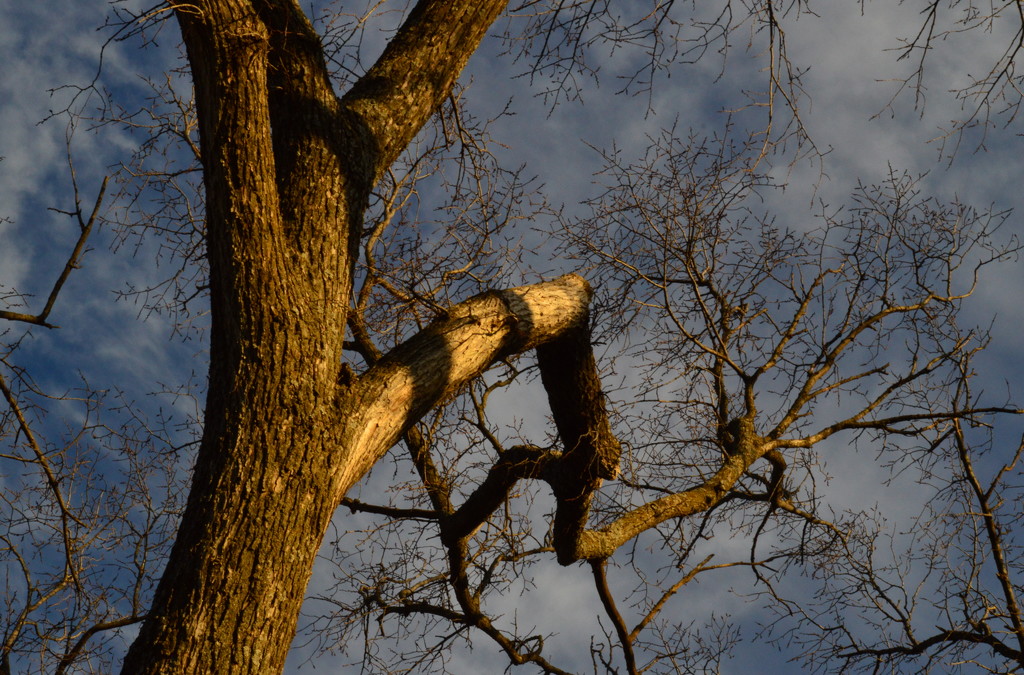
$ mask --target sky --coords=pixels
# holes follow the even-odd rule
[[[785,18],[788,55],[797,68],[806,68],[800,118],[824,158],[791,162],[785,153],[774,158],[770,176],[787,188],[764,193],[763,206],[781,226],[805,232],[815,226],[819,212],[840,207],[858,183],[877,184],[893,169],[923,175],[922,188],[938,198],[1023,213],[1018,166],[1024,149],[1016,123],[994,125],[982,146],[976,134],[968,134],[951,162],[940,136],[964,111],[950,90],[962,85],[967,74],[987,71],[1010,41],[1013,27],[951,36],[928,56],[925,105],[916,105],[912,93],[889,101],[914,64],[892,49],[920,23],[917,4],[857,3],[825,0],[798,18]],[[0,51],[6,58],[0,73],[0,272],[0,309],[34,310],[41,306],[77,235],[77,225],[55,210],[72,210],[73,195],[67,160],[67,116],[50,114],[70,104],[88,117],[102,99],[75,89],[93,83],[124,101],[146,96],[146,80],[161,81],[166,71],[180,66],[178,36],[170,25],[143,46],[139,38],[107,43],[111,30],[99,30],[111,10],[105,0],[55,0],[44,3],[7,2],[0,5]],[[501,42],[491,36],[472,59],[462,79],[471,110],[483,120],[510,109],[492,128],[505,166],[521,166],[568,217],[587,212],[580,204],[600,191],[601,150],[618,147],[626,158],[640,158],[649,138],[672,126],[682,133],[714,134],[745,101],[742,91],[765,89],[763,36],[741,33],[725,58],[713,52],[696,64],[677,64],[657,78],[650,95],[620,95],[619,77],[641,58],[633,51],[595,47],[587,56],[600,68],[598,78],[580,78],[578,97],[555,106],[538,94],[546,82],[522,76],[523,65],[503,55]],[[83,381],[115,400],[119,392],[156,420],[162,415],[187,426],[202,405],[190,398],[166,393],[193,390],[206,371],[202,331],[175,331],[174,316],[148,311],[138,297],[123,292],[160,282],[171,265],[156,239],[122,241],[110,227],[93,236],[91,248],[67,284],[50,319],[59,330],[0,325],[4,345],[24,337],[11,362],[30,371],[40,389],[51,394],[76,391]],[[549,641],[555,663],[572,663],[589,673],[588,637],[598,630],[594,617],[599,611],[586,567],[559,568],[553,563],[539,567],[534,591],[501,601],[507,616],[513,612],[560,636]],[[987,271],[964,320],[991,327],[994,342],[977,366],[985,390],[1021,397],[1017,333],[1024,316],[1016,289],[1024,287],[1021,265],[1013,261]],[[745,598],[748,580],[741,573],[725,572],[686,589],[665,612],[702,620],[715,612],[739,619],[747,639],[721,667],[722,673],[801,671],[754,641],[756,610]],[[898,528],[921,510],[912,489],[895,491],[885,486],[886,469],[865,459],[872,453],[836,450],[827,461],[833,475],[857,475],[857,481],[834,481],[826,490],[832,504],[876,504]],[[84,208],[90,210],[103,177],[129,158],[140,138],[111,126],[94,129],[81,120],[69,144]],[[529,269],[509,282],[530,282],[573,271],[575,263],[551,250],[543,221],[520,227]],[[358,672],[347,654],[319,654],[300,637],[285,672]],[[542,427],[545,409],[535,385],[503,395],[501,404],[528,427]],[[474,650],[454,653],[450,673],[487,672],[504,666],[495,646],[481,639]],[[83,410],[68,402],[53,402],[38,423],[56,438],[80,421]],[[383,47],[394,13],[366,32],[365,62]],[[739,131],[764,123],[763,109],[744,109],[732,116]],[[386,489],[392,472],[386,467],[370,474],[361,495]],[[333,567],[326,561],[314,570],[311,596],[329,587]],[[340,511],[335,523],[340,530],[368,526],[373,519]],[[630,589],[629,567],[611,571],[612,585]],[[1024,235],[1019,215],[1007,220],[1005,236]],[[0,465],[0,482],[11,488],[14,473]],[[168,444],[191,438],[179,429]],[[186,458],[174,469],[180,481]]]

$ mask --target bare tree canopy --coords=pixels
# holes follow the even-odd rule
[[[54,177],[28,171],[15,142],[15,172],[0,178],[18,218],[61,218],[46,243],[2,220],[0,260],[0,546],[4,577],[0,672],[277,673],[325,664],[351,672],[475,672],[523,666],[524,672],[719,672],[746,651],[805,672],[1014,672],[1024,668],[1021,433],[1012,289],[1019,280],[1015,181],[1017,149],[1023,6],[921,2],[855,11],[806,3],[398,2],[170,0],[149,6],[120,1],[9,8],[13,34],[67,14],[92,12],[101,40],[63,45],[91,60],[59,70],[37,144]],[[142,320],[116,324],[112,307],[129,307]],[[951,65],[964,43],[974,50],[969,63]]]

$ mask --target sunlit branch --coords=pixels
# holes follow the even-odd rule
[[[552,281],[511,289],[484,293],[452,307],[447,314],[383,357],[356,381],[354,395],[361,404],[359,413],[344,421],[354,435],[353,447],[358,449],[358,458],[346,465],[346,470],[360,476],[416,422],[435,406],[447,400],[466,384],[501,359],[538,346],[576,325],[586,316],[591,292],[589,284],[579,276],[568,275]]]
[[[873,329],[889,316],[896,314],[905,314],[920,311],[933,302],[944,302],[948,300],[930,295],[920,302],[905,306],[890,306],[875,313],[864,319],[847,332],[836,335],[828,344],[832,345],[818,357],[782,419],[768,435],[772,437],[778,437],[798,419],[807,403],[818,395],[815,387],[819,381],[835,368],[839,359],[855,342],[859,336],[868,330]],[[853,419],[860,419],[888,399],[891,394],[915,379],[923,376],[948,359],[949,355],[963,347],[962,343],[956,346],[952,352],[933,357],[924,368],[915,370],[893,383],[866,408]]]

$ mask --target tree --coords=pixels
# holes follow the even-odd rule
[[[5,638],[8,659],[37,606],[67,589],[78,599],[102,598],[82,580],[83,532],[127,532],[136,543],[128,612],[96,622],[78,607],[73,640],[38,639],[68,669],[96,633],[142,621],[122,672],[277,672],[283,668],[317,552],[339,504],[390,519],[341,560],[357,595],[337,597],[324,634],[346,635],[376,616],[411,634],[437,624],[478,631],[498,644],[511,662],[566,673],[544,650],[544,637],[500,624],[483,600],[538,559],[589,563],[610,629],[591,647],[595,664],[613,668],[613,643],[629,673],[668,662],[683,670],[729,650],[728,631],[690,653],[694,637],[658,613],[681,587],[703,574],[741,565],[795,624],[778,623],[779,636],[826,635],[807,656],[867,663],[983,644],[994,658],[1022,664],[1024,645],[1009,541],[997,525],[996,487],[1013,475],[1008,468],[987,486],[974,469],[971,429],[1015,408],[970,395],[971,358],[986,345],[985,333],[957,327],[957,316],[983,268],[1014,253],[994,236],[1005,215],[921,198],[914,180],[894,172],[883,185],[861,187],[846,213],[823,212],[820,226],[805,233],[778,227],[749,205],[771,183],[759,170],[785,141],[806,141],[796,103],[799,81],[785,56],[783,34],[773,6],[699,25],[706,42],[746,24],[767,31],[771,57],[769,97],[789,98],[789,114],[773,105],[764,134],[747,141],[657,138],[640,161],[606,153],[605,192],[591,202],[591,217],[561,219],[561,246],[590,273],[498,290],[483,272],[499,228],[528,190],[515,172],[502,172],[479,140],[487,133],[460,106],[456,78],[507,3],[421,1],[408,11],[380,57],[362,74],[334,72],[345,39],[316,29],[297,4],[286,0],[174,2],[150,14],[124,17],[120,36],[154,28],[173,12],[187,52],[196,110],[168,93],[173,117],[153,117],[153,139],[174,135],[202,166],[202,215],[180,207],[191,188],[174,185],[178,172],[130,170],[120,197],[131,197],[131,178],[159,178],[166,191],[157,213],[178,224],[179,253],[193,276],[175,277],[165,291],[179,308],[204,291],[210,302],[210,364],[202,431],[188,498],[153,599],[140,592],[166,545],[174,494],[143,509],[143,526],[128,518],[90,527],[67,491],[77,469],[72,443],[53,453],[36,439],[24,400],[33,383],[14,369],[19,389],[4,380],[5,430],[42,478],[12,520],[27,529],[44,510],[64,559],[49,585],[34,583],[27,554],[19,558],[29,592]],[[936,476],[954,509],[967,502],[985,526],[967,540],[985,545],[961,580],[946,556],[929,562],[972,618],[919,639],[885,569],[862,562],[878,534],[863,514],[826,516],[814,487],[821,445],[840,435],[875,443],[892,463]],[[552,101],[571,94],[588,42],[642,43],[650,55],[626,86],[648,89],[668,61],[688,59],[669,4],[635,20],[583,3],[565,3],[525,21],[523,54],[553,82]],[[824,620],[841,601],[794,603],[779,586],[784,571],[805,562],[889,600],[878,643]],[[539,372],[557,435],[510,444],[489,420],[487,402],[501,387]],[[413,196],[446,158],[460,168],[447,187],[455,214],[447,235],[424,243],[403,232]],[[400,440],[408,450],[416,490],[387,504],[349,496],[350,489]],[[636,394],[611,398],[591,346],[595,339],[627,346],[632,331],[643,331],[641,352],[630,355]],[[640,621],[627,624],[608,584],[607,564],[629,547],[625,563],[650,584],[639,589]],[[3,319],[46,326],[62,282],[77,264],[104,197],[89,218],[75,199],[81,237],[45,308],[37,314],[4,310]],[[748,558],[711,563],[700,542],[721,528],[750,535]],[[511,508],[518,490],[554,496],[544,534]],[[108,434],[119,445],[172,436],[140,420]],[[150,500],[145,478],[160,469],[155,460],[130,469],[139,489],[116,493],[134,507]],[[989,555],[1000,583],[998,602],[975,582]],[[405,655],[413,663],[445,658],[446,637]],[[142,127],[138,115],[107,110],[105,120]],[[671,552],[665,564],[636,553],[646,544]],[[388,550],[393,531],[419,543],[415,549]],[[5,542],[12,552],[31,545],[20,533]],[[125,505],[92,506],[93,514],[127,512]],[[481,292],[455,304],[461,284]],[[352,565],[357,555],[376,555],[374,565]],[[511,360],[536,350],[535,366]],[[367,659],[378,658],[367,626]]]

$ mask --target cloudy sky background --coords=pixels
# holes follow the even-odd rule
[[[885,109],[897,83],[912,66],[888,50],[919,27],[918,4],[856,3],[831,0],[813,5],[817,13],[786,24],[790,59],[799,67],[809,67],[801,113],[813,140],[828,153],[822,164],[776,160],[775,178],[788,188],[768,194],[768,205],[782,227],[813,228],[818,201],[839,206],[858,182],[882,182],[891,167],[914,174],[928,172],[923,189],[939,198],[1024,213],[1019,169],[1022,143],[1014,125],[993,129],[983,149],[969,136],[953,163],[943,162],[936,136],[964,111],[949,91],[965,83],[966,74],[987,71],[1007,45],[1014,27],[967,34],[947,41],[929,57],[927,106],[915,111],[910,94]],[[5,59],[0,82],[0,216],[11,219],[0,224],[0,291],[16,290],[29,297],[28,307],[0,307],[37,312],[77,235],[75,223],[47,208],[70,209],[72,196],[65,153],[66,117],[38,124],[74,93],[63,85],[87,85],[99,70],[101,49],[110,32],[100,30],[109,9],[103,0],[58,0],[42,3],[6,2],[0,10],[0,51]],[[581,78],[581,100],[550,108],[525,78],[513,78],[523,67],[499,56],[500,44],[492,39],[473,57],[465,77],[471,109],[484,118],[497,112],[511,96],[514,116],[504,118],[492,133],[509,148],[502,153],[507,167],[525,163],[552,201],[572,211],[580,201],[594,194],[593,173],[602,167],[596,148],[621,147],[628,158],[641,156],[647,136],[676,123],[680,132],[715,133],[726,120],[721,110],[742,105],[741,89],[764,90],[766,74],[760,47],[747,51],[741,39],[729,52],[726,67],[714,52],[697,65],[681,65],[657,80],[648,109],[648,98],[617,96],[617,78],[637,55],[596,50],[589,55],[602,66],[598,82]],[[61,330],[33,329],[14,360],[31,371],[44,391],[56,394],[77,386],[82,377],[95,389],[124,389],[132,399],[188,415],[189,402],[146,398],[150,392],[175,386],[205,372],[203,342],[174,335],[168,318],[141,312],[138,304],[116,296],[127,284],[142,287],[160,278],[154,241],[112,252],[113,233],[102,230],[92,239],[92,249],[68,283],[51,318]],[[560,568],[553,563],[539,567],[535,592],[522,599],[508,598],[508,609],[561,636],[548,642],[553,662],[589,668],[587,650],[598,607],[587,567]],[[994,345],[981,364],[992,390],[1000,393],[1019,371],[1018,334],[1024,315],[1019,299],[1024,280],[1019,263],[1009,263],[988,272],[969,310],[969,320],[993,325]],[[177,66],[178,42],[174,27],[168,24],[154,45],[141,50],[137,39],[105,46],[100,84],[131,98],[146,91],[140,76],[159,78],[165,69]],[[919,511],[910,494],[880,487],[887,474],[860,455],[839,452],[829,457],[833,474],[860,476],[856,483],[833,482],[826,493],[835,504],[877,504],[898,521]],[[121,131],[105,128],[96,133],[80,127],[71,145],[86,212],[105,173],[127,157],[136,141]],[[684,590],[666,612],[703,621],[713,611],[740,619],[754,611],[738,594],[745,591],[743,574],[723,574]],[[786,672],[785,657],[749,644],[723,665],[723,672],[766,672],[774,660],[773,672]],[[474,651],[454,655],[451,673],[497,671],[504,663],[495,646],[480,638]],[[287,671],[357,672],[339,668],[353,660],[351,655],[315,656],[310,647],[296,649]],[[508,396],[520,419],[544,415],[535,391]],[[532,261],[539,272],[549,275],[572,271],[572,262],[540,256]],[[764,123],[759,110],[737,113],[737,124],[751,128]],[[527,246],[543,252],[543,234],[523,229]],[[330,566],[315,570],[312,590],[329,582]],[[339,529],[370,521],[341,511]],[[384,38],[371,32],[366,43],[370,53],[384,44]],[[71,407],[55,406],[50,415],[76,415]],[[611,570],[612,581],[627,589],[632,584]],[[1024,229],[1015,215],[1007,226],[1021,235]],[[380,471],[370,478],[385,484],[390,471]],[[8,339],[29,329],[13,324]],[[49,419],[56,431],[66,420]]]

